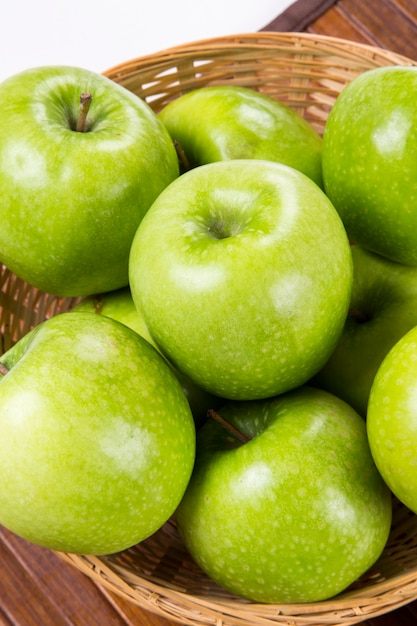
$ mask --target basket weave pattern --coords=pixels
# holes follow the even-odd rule
[[[119,554],[101,557],[60,554],[62,558],[114,592],[149,610],[185,625],[240,626],[306,625],[313,626],[356,624],[399,607],[417,598],[417,516],[395,501],[392,532],[387,546],[378,562],[348,590],[331,600],[316,603],[289,605],[266,605],[250,603],[232,596],[211,582],[191,560],[180,540],[173,522],[167,522],[161,530],[141,544]],[[387,51],[334,38],[292,33],[257,33],[211,39],[177,47],[122,64],[107,71],[106,75],[143,98],[158,112],[172,99],[190,90],[209,84],[232,84],[255,88],[286,103],[308,120],[318,132],[322,133],[330,109],[342,88],[357,75],[374,67],[390,65],[417,65],[411,60]],[[12,274],[3,265],[0,276],[0,351],[4,351],[36,324],[53,315],[70,309],[77,300],[58,298],[36,290]]]

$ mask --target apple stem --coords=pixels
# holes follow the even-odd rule
[[[229,422],[219,413],[213,409],[209,409],[207,413],[207,417],[214,420],[227,430],[229,431],[232,436],[236,438],[243,443],[247,443],[251,439],[237,429],[234,425]]]
[[[9,370],[3,365],[5,364],[0,363],[0,377],[5,376],[8,372]]]
[[[81,93],[80,97],[80,101],[79,116],[77,121],[76,130],[78,132],[86,132],[86,125],[88,112],[92,101],[92,94],[88,92],[84,93]]]
[[[191,168],[189,161],[180,143],[175,138],[174,142],[174,146],[176,150],[178,157],[184,171],[189,171]]]

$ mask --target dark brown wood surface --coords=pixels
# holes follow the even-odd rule
[[[0,528],[0,626],[174,626],[174,623],[143,610],[109,593],[70,565],[63,562],[51,552],[35,547]],[[339,0],[311,22],[303,26],[303,30],[313,33],[336,36],[383,47],[417,59],[417,0]],[[415,626],[417,622],[417,602],[380,617],[363,622],[364,626]]]
[[[336,36],[386,48],[414,59],[417,58],[417,0],[339,0],[321,16],[306,27],[305,31],[317,34]]]

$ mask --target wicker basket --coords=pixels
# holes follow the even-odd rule
[[[61,554],[62,558],[114,592],[150,611],[185,625],[241,626],[304,625],[316,626],[359,623],[397,608],[417,598],[417,517],[400,504],[395,503],[392,531],[387,547],[375,566],[345,592],[330,600],[316,603],[289,605],[268,605],[254,604],[233,597],[210,581],[190,559],[177,534],[174,523],[170,521],[151,538],[125,552],[101,558]],[[254,87],[285,102],[302,114],[321,133],[329,111],[338,93],[355,76],[373,67],[388,65],[417,65],[413,61],[387,51],[334,38],[318,37],[306,34],[274,33],[260,33],[217,38],[177,47],[125,63],[107,71],[106,75],[141,96],[158,112],[168,101],[182,93],[203,85],[225,83]],[[47,317],[66,310],[74,305],[74,300],[59,299],[35,290],[2,268],[0,279],[0,314],[1,350],[5,350],[30,328]]]

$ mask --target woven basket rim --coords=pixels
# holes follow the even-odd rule
[[[234,48],[249,46],[254,49],[262,49],[266,47],[287,44],[292,47],[296,44],[320,47],[327,51],[344,52],[348,51],[356,55],[361,53],[371,58],[382,57],[390,61],[394,64],[416,65],[417,61],[411,58],[387,49],[380,48],[372,45],[334,36],[321,35],[305,32],[296,33],[292,32],[263,31],[259,32],[245,32],[215,37],[202,38],[165,48],[161,50],[127,60],[109,67],[102,72],[106,76],[116,76],[132,66],[152,65],[155,61],[161,63],[174,57],[197,52],[212,51],[220,47],[225,48],[229,47]]]
[[[214,602],[208,597],[191,595],[177,589],[159,585],[136,574],[130,581],[122,568],[118,568],[105,557],[56,553],[63,560],[85,574],[110,591],[140,607],[165,618],[189,626],[207,625],[220,626],[272,626],[277,624],[283,626],[334,626],[343,625],[352,626],[368,619],[378,617],[408,604],[417,598],[417,570],[397,577],[395,585],[393,580],[375,585],[370,595],[369,590],[361,592],[348,592],[334,598],[313,603],[297,604],[272,604],[250,603],[238,598],[218,599]]]
[[[132,572],[118,561],[118,555],[98,556],[56,553],[65,561],[73,565],[104,586],[136,604],[169,619],[176,619],[175,608],[179,611],[183,608],[186,615],[193,613],[192,621],[188,621],[181,614],[181,624],[199,625],[212,624],[209,617],[215,612],[217,621],[213,622],[216,626],[238,626],[248,624],[270,626],[277,624],[288,626],[304,625],[315,626],[333,625],[354,625],[372,617],[376,617],[407,604],[417,598],[417,562],[400,574],[379,582],[366,585],[364,588],[352,586],[336,596],[325,600],[300,604],[294,603],[263,604],[249,602],[226,593],[214,600],[210,594],[191,595],[182,589],[180,585],[168,584],[147,578],[144,574],[137,571]],[[402,519],[412,520],[412,529],[417,532],[417,517],[394,498],[394,513]],[[169,527],[167,533],[171,534],[175,524],[171,519],[165,526]],[[153,537],[164,531],[164,526]],[[413,547],[417,548],[417,536]]]

